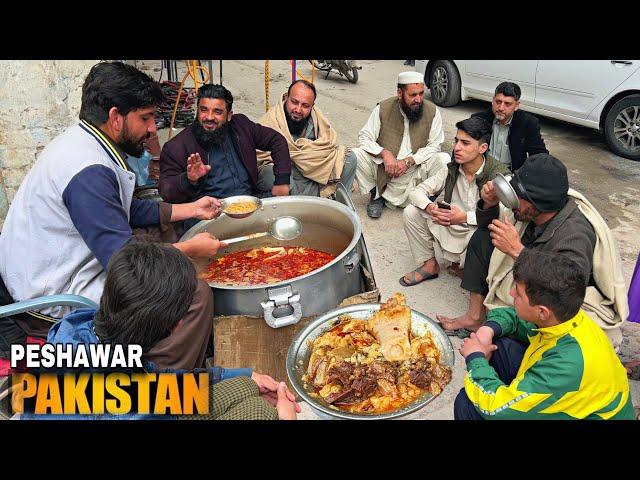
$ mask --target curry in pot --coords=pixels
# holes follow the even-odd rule
[[[236,286],[245,286],[274,283],[301,276],[318,269],[333,260],[336,256],[320,251],[304,247],[289,246],[285,247],[265,247],[231,253],[216,259],[207,266],[200,277],[208,282],[225,285]]]

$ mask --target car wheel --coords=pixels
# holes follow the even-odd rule
[[[623,157],[640,162],[640,94],[626,96],[614,104],[606,115],[604,125],[604,135],[606,143],[613,152]]]
[[[461,95],[461,86],[460,77],[456,67],[451,61],[441,60],[437,60],[431,69],[430,82],[429,81],[431,96],[433,101],[437,106],[447,107],[455,105],[460,101]]]

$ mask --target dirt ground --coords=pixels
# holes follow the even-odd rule
[[[597,131],[539,116],[543,135],[549,151],[565,163],[569,171],[570,186],[584,194],[604,217],[618,241],[625,280],[629,283],[640,247],[640,186],[640,163],[619,157],[610,152]],[[406,288],[401,286],[397,279],[420,263],[412,259],[402,225],[402,211],[385,209],[381,219],[371,220],[364,211],[368,198],[354,191],[353,197],[362,225],[377,282],[384,300],[395,292],[404,293],[411,307],[433,317],[438,313],[457,315],[465,311],[468,295],[459,286],[459,280],[444,272],[437,280]],[[403,66],[403,60],[362,60],[358,84],[351,84],[334,73],[324,80],[324,74],[316,78],[318,93],[317,103],[338,133],[339,141],[347,146],[357,146],[357,136],[377,102],[395,94],[397,73],[412,68]],[[225,61],[223,65],[223,83],[234,95],[234,112],[245,114],[255,121],[265,112],[264,60]],[[457,353],[453,380],[441,395],[425,408],[405,418],[412,419],[453,419],[453,399],[461,387],[465,372],[463,358]],[[441,109],[445,131],[444,151],[449,151],[455,131],[455,123],[489,106],[487,102],[473,100],[451,108]],[[274,103],[286,90],[291,80],[291,67],[287,60],[271,60],[270,65],[270,104]],[[629,323],[624,327],[625,339],[621,353],[623,359],[640,358],[640,327]],[[298,71],[307,78],[312,73],[307,61],[299,61]],[[319,418],[305,404],[301,419]],[[634,405],[639,406],[638,382],[632,382]],[[218,64],[214,61],[214,81],[219,82]],[[148,64],[148,72],[157,78],[157,73],[153,73],[156,62]],[[456,351],[462,341],[453,337],[452,342]]]

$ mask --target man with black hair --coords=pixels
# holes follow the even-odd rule
[[[424,100],[425,85],[423,76],[417,72],[409,71],[398,74],[396,95],[380,102],[373,110],[366,124],[359,132],[359,147],[353,149],[357,158],[356,176],[362,195],[370,194],[371,197],[366,209],[369,217],[378,219],[382,214],[384,205],[391,207],[405,207],[409,202],[409,191],[417,184],[434,175],[450,161],[450,155],[441,151],[444,135],[441,116],[437,107],[431,102]]]
[[[402,286],[412,286],[426,280],[437,278],[439,274],[439,265],[435,257],[434,245],[436,242],[442,251],[444,258],[452,263],[451,269],[454,274],[460,275],[463,268],[467,245],[471,236],[477,227],[475,207],[479,198],[479,193],[486,182],[495,178],[497,173],[508,173],[508,169],[501,163],[486,154],[491,133],[491,125],[476,116],[456,123],[457,131],[454,141],[453,152],[454,161],[412,189],[409,195],[411,203],[404,210],[404,227],[414,259],[424,262],[421,266],[399,279]],[[430,199],[437,197],[444,189],[444,205],[440,206]]]
[[[189,202],[207,195],[217,198],[224,198],[237,195],[252,195],[260,197],[290,195],[291,160],[285,138],[275,130],[253,122],[244,115],[232,113],[233,95],[224,86],[207,84],[199,89],[198,94],[196,119],[193,124],[187,127],[175,137],[165,143],[161,151],[159,189],[161,195],[165,200],[178,203]],[[256,149],[270,151],[273,159],[271,182],[265,172],[258,173]],[[190,227],[194,222],[187,222],[184,227]]]
[[[48,342],[54,344],[86,345],[104,343],[127,345],[136,344],[141,346],[144,370],[148,372],[202,372],[208,342],[212,335],[213,323],[213,296],[208,284],[196,278],[194,265],[184,254],[169,245],[142,241],[133,241],[113,255],[108,265],[104,289],[98,309],[80,309],[66,316],[49,330]],[[227,369],[215,366],[208,370],[210,381],[214,385],[213,400],[209,406],[213,417],[223,419],[295,419],[300,409],[284,382],[277,382],[268,375],[260,374],[248,368]],[[194,304],[201,304],[209,321],[199,323],[188,315]],[[182,358],[179,369],[166,367],[168,358]],[[149,281],[160,278],[164,281]]]
[[[463,342],[460,352],[465,358],[468,371],[462,389],[455,400],[454,415],[456,420],[511,419],[595,419],[633,420],[635,416],[626,372],[603,331],[580,307],[583,302],[587,281],[584,270],[572,260],[558,253],[525,249],[516,259],[513,270],[515,285],[511,292],[515,307],[494,309],[488,314],[487,323]]]
[[[521,167],[528,156],[540,153],[549,153],[541,136],[539,122],[535,115],[519,110],[520,104],[521,90],[519,86],[512,82],[502,82],[496,87],[491,108],[473,115],[484,119],[492,124],[492,134],[490,143],[489,154],[500,161],[514,171]]]
[[[259,120],[259,124],[275,129],[284,136],[287,142],[292,162],[291,193],[297,195],[321,196],[326,197],[335,192],[335,183],[341,182],[350,195],[355,176],[357,161],[354,153],[337,143],[337,134],[315,102],[317,96],[316,87],[306,80],[298,79],[290,85],[286,94]],[[271,155],[267,152],[259,152],[258,159],[261,171],[271,165]]]
[[[195,202],[179,205],[132,198],[137,181],[125,162],[126,155],[138,156],[143,152],[143,142],[156,132],[155,107],[162,99],[161,88],[152,78],[132,66],[119,62],[101,62],[92,67],[83,84],[79,124],[72,126],[46,146],[23,181],[10,207],[0,239],[0,273],[8,295],[3,304],[49,295],[66,293],[84,296],[97,302],[102,294],[106,266],[113,253],[129,242],[134,227],[158,227],[166,231],[172,222],[193,218],[200,220],[213,218],[219,214],[220,204],[216,198],[204,197]],[[10,343],[24,342],[26,334],[44,339],[51,324],[68,312],[69,307],[50,307],[40,311],[21,314],[0,321],[0,355],[5,356]],[[221,243],[210,234],[201,234],[186,242],[173,245],[191,257],[207,257],[215,255]],[[156,283],[164,279],[149,279]]]

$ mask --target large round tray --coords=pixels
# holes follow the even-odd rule
[[[291,384],[299,396],[303,398],[315,410],[335,418],[348,419],[388,419],[400,417],[416,411],[428,404],[435,398],[432,394],[427,392],[411,403],[394,411],[376,414],[358,414],[345,412],[329,405],[320,398],[311,397],[303,385],[302,377],[306,372],[311,350],[308,344],[310,340],[314,340],[335,325],[341,315],[348,314],[354,318],[361,319],[367,319],[376,311],[380,309],[381,304],[359,304],[336,309],[326,313],[312,322],[295,336],[288,351],[286,362],[286,370]],[[453,347],[448,337],[438,323],[421,313],[411,309],[412,323],[416,321],[424,324],[431,334],[441,354],[441,363],[453,369],[455,358]]]

